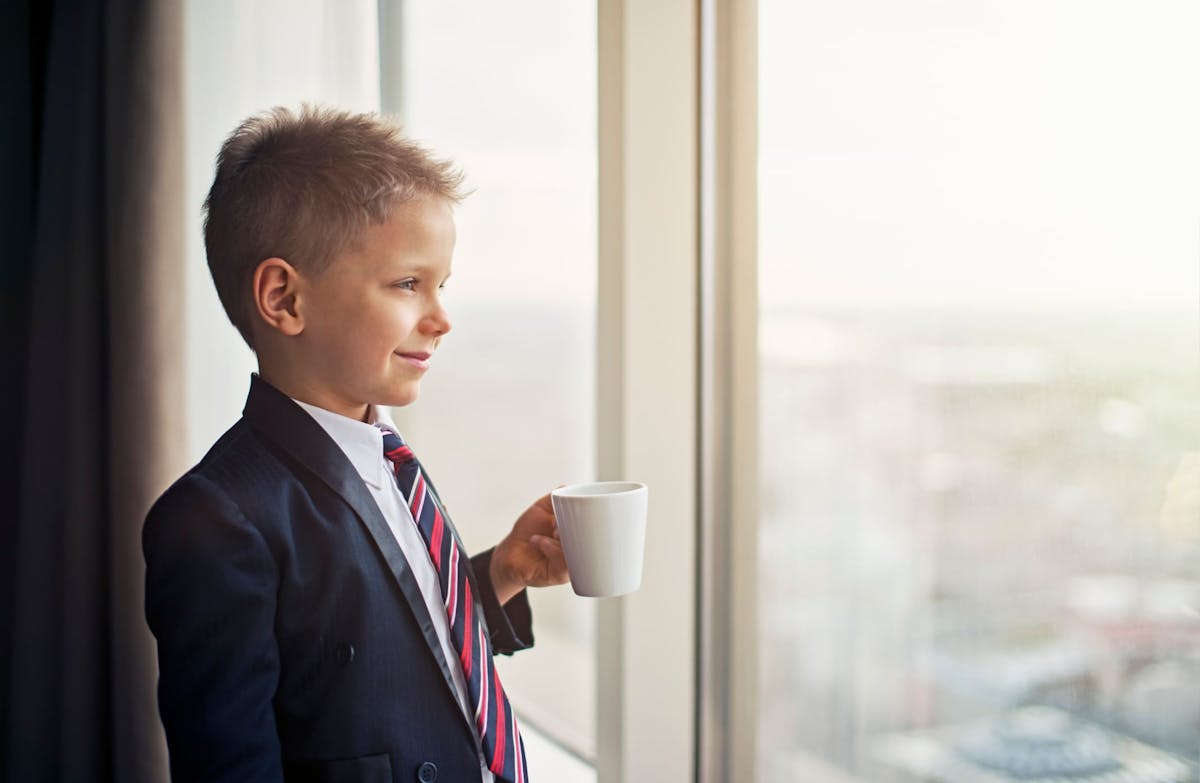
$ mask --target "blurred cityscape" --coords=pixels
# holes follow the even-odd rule
[[[1196,313],[961,311],[820,311],[766,310],[761,319],[760,780],[935,781],[1075,780],[1196,781],[1200,742],[1200,330]]]

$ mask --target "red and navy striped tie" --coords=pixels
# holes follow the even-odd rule
[[[460,567],[463,556],[448,526],[448,520],[433,492],[429,491],[425,473],[419,462],[398,434],[386,427],[377,424],[383,433],[384,454],[392,464],[398,486],[405,498],[437,571],[451,633],[467,683],[476,723],[489,769],[498,777],[510,783],[526,783],[527,777],[524,748],[513,711],[495,670],[490,642],[483,633],[465,569]]]

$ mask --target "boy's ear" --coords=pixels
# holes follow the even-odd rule
[[[300,279],[296,270],[286,260],[276,257],[272,257],[261,261],[253,273],[253,288],[254,304],[260,318],[269,326],[287,336],[295,336],[303,331],[304,323],[297,306],[297,295]]]

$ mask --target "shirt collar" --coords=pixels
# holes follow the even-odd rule
[[[368,416],[371,423],[362,422],[298,400],[293,400],[302,408],[320,425],[345,454],[364,481],[375,488],[383,487],[389,475],[383,451],[382,433],[374,424],[383,424],[395,431],[396,427],[386,408],[374,405],[369,405]]]

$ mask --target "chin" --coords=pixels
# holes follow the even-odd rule
[[[404,387],[391,390],[381,403],[390,407],[401,407],[409,405],[416,401],[419,395],[419,384],[411,384]]]

